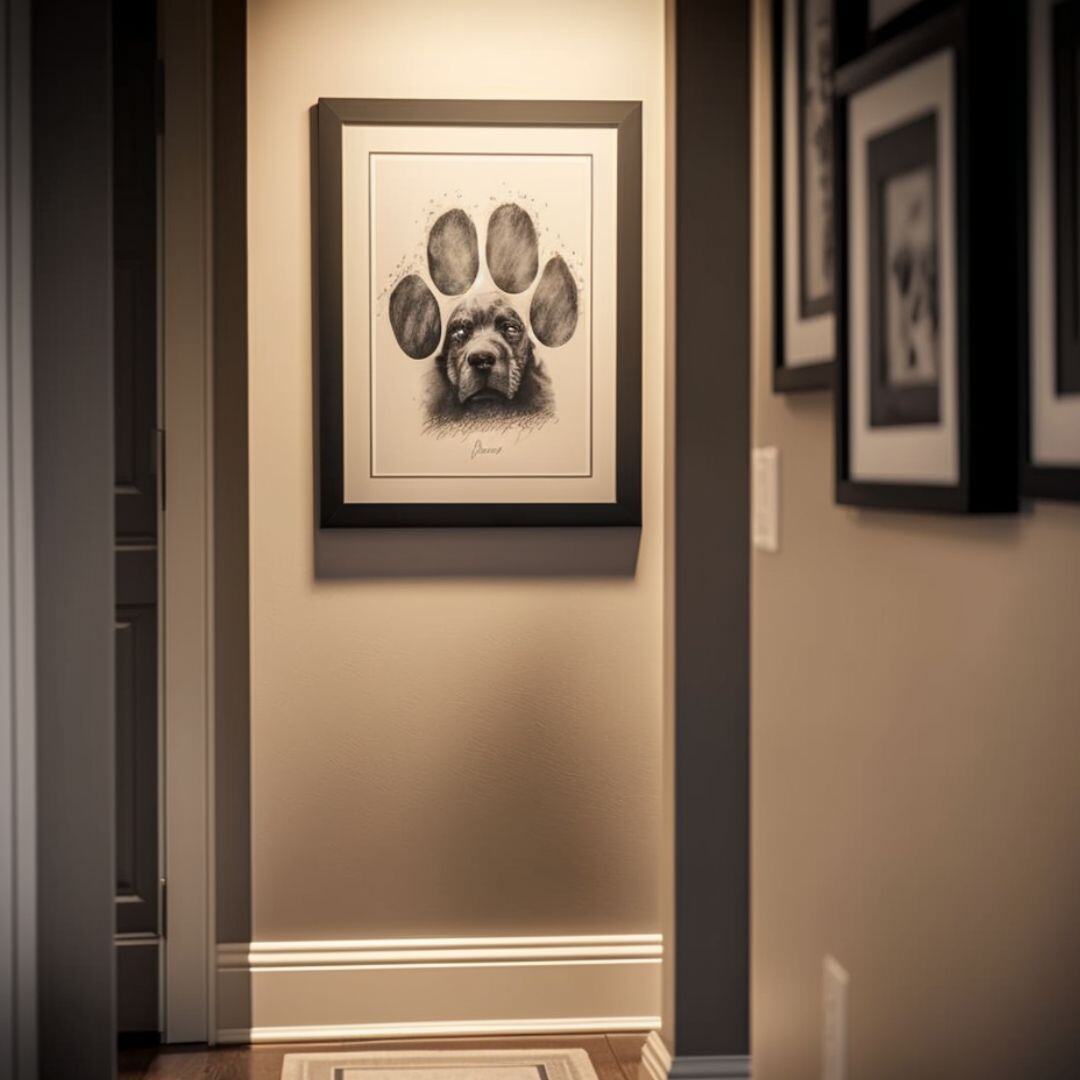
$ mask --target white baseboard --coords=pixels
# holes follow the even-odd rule
[[[751,1059],[747,1056],[672,1056],[658,1031],[653,1030],[649,1035],[644,1048],[640,1070],[641,1080],[751,1080]]]
[[[643,1050],[639,1073],[641,1080],[667,1080],[673,1059],[659,1031],[654,1029],[650,1031]]]
[[[286,1041],[337,1041],[371,1039],[445,1038],[459,1036],[509,1036],[592,1034],[644,1031],[657,1022],[657,1017],[594,1017],[540,1020],[518,1020],[459,1022],[431,1022],[390,1025],[357,1025],[259,1028],[247,1029],[221,1029],[217,1041],[222,1044],[259,1043]]]
[[[249,943],[218,946],[218,1042],[247,1042],[642,1031],[659,1026],[661,937],[655,934],[558,937],[474,938]]]

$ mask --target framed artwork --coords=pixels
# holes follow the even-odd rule
[[[1030,150],[1029,217],[1029,360],[1026,384],[1026,449],[1023,480],[1024,494],[1040,497],[1080,500],[1080,219],[1080,144],[1080,62],[1080,0],[1037,0],[1029,5],[1029,128]]]
[[[975,221],[1000,222],[1001,206],[1018,197],[1019,182],[1008,167],[998,169],[994,200],[973,188],[981,164],[1008,151],[1012,130],[1005,120],[998,126],[999,144],[973,136],[963,104],[969,94],[965,13],[957,9],[847,66],[837,75],[837,184],[839,224],[837,430],[837,500],[850,505],[956,512],[1006,512],[1016,509],[1015,406],[1019,304],[1008,296],[1016,290],[1015,255],[1007,230],[997,230],[995,250]],[[996,260],[987,267],[982,248],[996,251]]]
[[[831,0],[774,0],[775,199],[775,342],[774,389],[779,392],[827,388],[831,387],[835,344],[835,276],[832,119],[833,29]]]
[[[535,102],[320,99],[316,111],[319,513],[321,526],[640,525],[641,357],[641,106],[635,102]]]
[[[965,0],[834,0],[835,18],[837,27],[836,46],[837,66],[843,66],[873,48],[916,27],[922,22],[950,6]]]

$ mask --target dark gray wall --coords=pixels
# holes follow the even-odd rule
[[[749,726],[749,169],[749,6],[745,0],[680,0],[676,9],[676,217],[676,524],[675,997],[674,1049],[677,1056],[740,1056],[749,1053],[749,900],[748,732]]]
[[[33,13],[33,198],[34,414],[38,742],[40,1076],[113,1080],[115,1051],[113,948],[114,836],[112,399],[111,108],[110,8],[106,0],[37,0]]]
[[[250,821],[250,693],[248,555],[248,431],[246,221],[246,5],[244,0],[219,0],[213,6],[213,93],[214,455],[215,693],[217,936],[222,943],[251,940]]]

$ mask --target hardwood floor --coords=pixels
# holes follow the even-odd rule
[[[270,1044],[216,1048],[181,1046],[125,1048],[119,1052],[119,1080],[279,1080],[284,1054],[297,1052],[338,1050],[483,1049],[577,1048],[587,1050],[599,1080],[638,1080],[637,1070],[646,1036],[642,1034],[631,1034],[505,1038],[471,1038],[403,1040],[367,1040],[363,1042],[337,1043]]]
[[[621,1068],[626,1080],[638,1080],[643,1049],[647,1034],[614,1034],[606,1036],[609,1044]]]

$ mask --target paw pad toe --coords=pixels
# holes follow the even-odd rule
[[[531,216],[521,207],[511,202],[495,208],[489,220],[486,247],[487,266],[492,279],[499,289],[511,294],[521,293],[531,285],[538,271],[538,243],[536,230]]]
[[[389,298],[389,319],[399,345],[408,356],[414,359],[422,359],[432,354],[440,342],[442,328],[439,305],[423,280],[417,274],[410,274],[402,279],[394,288]]]
[[[427,253],[430,276],[436,287],[444,294],[454,296],[465,293],[476,279],[479,268],[479,254],[476,228],[468,214],[460,209],[452,209],[439,217],[432,227],[428,237]]]
[[[533,294],[530,309],[530,321],[537,339],[547,347],[557,347],[563,345],[570,340],[576,328],[578,317],[578,290],[572,274],[564,259],[558,254],[549,259]]]

